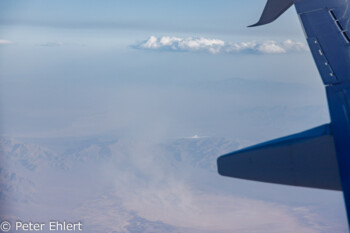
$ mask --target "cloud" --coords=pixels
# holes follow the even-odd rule
[[[0,40],[0,45],[12,44],[12,41],[1,39]]]
[[[220,40],[221,39],[195,38],[189,37],[185,38],[165,36],[159,37],[151,36],[150,38],[142,42],[134,47],[139,49],[156,50],[178,51],[191,52],[208,52],[212,54],[226,53],[231,54],[245,53],[262,54],[283,54],[289,52],[297,52],[308,51],[308,47],[303,43],[295,41],[289,40],[289,39],[282,42],[277,42],[272,40],[260,42],[255,41],[241,42],[232,42]]]

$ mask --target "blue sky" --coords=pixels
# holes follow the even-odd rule
[[[283,44],[287,40],[306,46],[302,31],[293,8],[273,24],[258,28],[246,28],[258,19],[265,1],[146,1],[101,1],[51,1],[32,1],[1,1],[1,26],[1,72],[3,127],[2,134],[17,136],[49,136],[101,134],[111,131],[139,133],[145,121],[153,128],[163,124],[167,135],[177,137],[199,134],[208,136],[245,137],[255,141],[297,131],[328,120],[324,91],[311,57],[307,49],[286,48]],[[208,41],[198,49],[189,46],[173,49],[167,47],[154,49],[141,47],[153,36],[160,41],[163,37],[178,38],[189,44],[201,38]],[[215,40],[225,44],[218,53],[212,53],[206,43]],[[260,51],[267,42],[269,46],[279,46],[285,51],[274,53]],[[230,49],[243,46],[249,42],[248,49],[226,52]],[[257,134],[255,126],[264,131],[264,135]],[[268,121],[275,118],[279,123]],[[153,129],[142,129],[148,132]]]

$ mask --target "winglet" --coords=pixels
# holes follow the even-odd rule
[[[294,0],[268,0],[264,10],[260,19],[257,23],[249,26],[247,27],[253,27],[267,24],[272,22],[278,18],[280,16],[294,4]]]

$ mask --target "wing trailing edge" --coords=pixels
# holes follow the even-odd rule
[[[297,186],[334,190],[342,190],[339,176],[334,143],[330,125],[327,124],[304,132],[274,140],[221,156],[218,160],[218,170],[221,175],[226,176],[257,181]]]

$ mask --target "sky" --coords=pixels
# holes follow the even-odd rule
[[[133,135],[158,130],[171,137],[181,137],[198,134],[206,136],[246,137],[257,135],[252,140],[260,140],[327,122],[328,118],[324,90],[308,49],[294,9],[290,10],[277,21],[270,25],[257,28],[246,28],[258,19],[265,1],[146,1],[98,1],[31,1],[1,1],[0,36],[0,59],[2,123],[2,135],[30,137],[80,136],[116,132],[129,132]],[[260,135],[262,129],[267,137]],[[278,122],[271,122],[275,117]]]
[[[306,43],[303,32],[294,9],[290,9],[274,23],[256,28],[246,27],[257,22],[266,2],[262,0],[233,1],[229,0],[128,1],[56,0],[14,0],[0,2],[0,136],[33,139],[98,137],[112,135],[116,137],[157,143],[170,139],[197,137],[222,137],[239,142],[242,146],[253,144],[309,129],[330,122],[324,87]],[[321,201],[342,204],[341,194],[319,192]],[[279,196],[277,187],[273,195],[282,203],[289,201]],[[334,207],[344,219],[344,210],[341,204]],[[301,200],[306,192],[296,191],[296,199]],[[258,203],[263,197],[257,197],[248,206]],[[310,191],[306,196],[311,200],[316,191]],[[206,203],[205,197],[197,202]],[[269,192],[270,186],[262,192]],[[135,208],[135,203],[128,203]],[[291,189],[280,193],[288,193]]]

